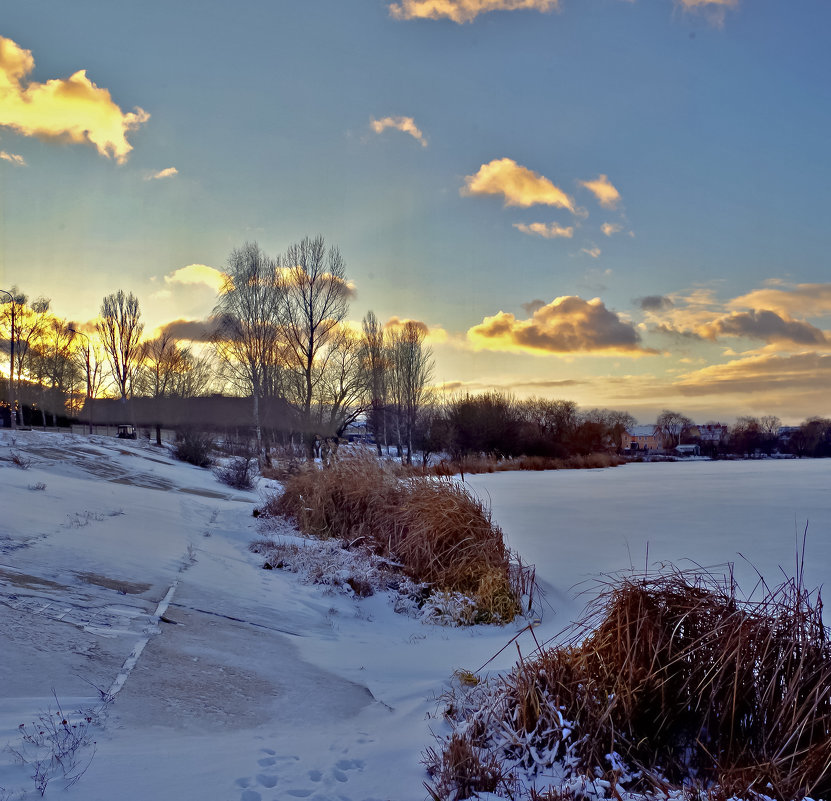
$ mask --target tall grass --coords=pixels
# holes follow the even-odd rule
[[[674,571],[664,575],[623,579],[607,588],[590,608],[577,634],[563,646],[541,650],[534,658],[521,661],[495,690],[476,689],[457,715],[471,746],[481,754],[534,771],[560,761],[591,777],[599,767],[612,783],[639,770],[640,786],[667,781],[677,785],[694,776],[705,786],[718,785],[728,795],[762,793],[787,801],[813,794],[831,799],[831,644],[821,618],[821,603],[806,592],[799,579],[790,581],[756,601],[739,600],[733,579]],[[430,765],[437,776],[444,768],[443,754]]]
[[[370,455],[343,458],[327,469],[308,468],[288,478],[282,494],[271,499],[263,509],[264,514],[281,515],[292,518],[304,534],[320,537],[335,537],[350,543],[367,545],[376,553],[396,559],[406,574],[418,581],[430,583],[437,590],[461,593],[475,599],[478,622],[506,622],[520,612],[520,597],[529,593],[533,580],[532,573],[515,562],[504,541],[501,529],[492,521],[490,512],[481,501],[455,482],[421,476],[400,478]]]

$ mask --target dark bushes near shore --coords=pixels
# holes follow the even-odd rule
[[[822,622],[819,597],[812,600],[799,581],[790,581],[757,602],[739,601],[733,579],[675,571],[665,575],[623,579],[605,588],[572,640],[522,661],[496,684],[458,691],[448,715],[457,730],[440,753],[429,751],[425,761],[434,781],[430,791],[435,799],[461,799],[472,781],[480,782],[484,765],[501,764],[500,782],[520,768],[532,774],[559,761],[574,775],[599,777],[629,790],[662,791],[693,779],[706,789],[720,788],[716,796],[750,798],[762,794],[789,801],[807,796],[831,799],[831,642]],[[459,769],[461,752],[477,774],[473,780]]]
[[[262,511],[267,515],[281,515],[291,518],[304,534],[323,538],[334,537],[349,543],[369,546],[377,554],[392,558],[401,564],[404,572],[416,581],[427,582],[438,590],[461,593],[474,599],[477,609],[476,622],[506,622],[520,612],[520,598],[529,592],[533,579],[531,571],[513,562],[500,528],[492,522],[489,510],[463,487],[453,482],[423,477],[398,478],[372,455],[341,459],[328,469],[307,468],[289,477],[281,494],[268,501]]]
[[[212,463],[211,455],[214,445],[212,435],[196,431],[186,430],[177,441],[174,447],[173,453],[176,458],[199,467],[209,467]]]
[[[233,458],[226,464],[215,468],[214,472],[219,481],[233,488],[243,490],[252,489],[254,485],[253,474],[253,458],[246,456],[238,456]]]

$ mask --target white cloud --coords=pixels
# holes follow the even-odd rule
[[[156,172],[150,174],[146,176],[145,180],[157,180],[166,178],[174,176],[178,174],[178,170],[174,167],[169,167]]]
[[[7,151],[0,151],[0,160],[4,160],[9,162],[18,166],[26,166],[25,159],[21,155],[5,152]]]
[[[621,198],[620,194],[616,187],[611,183],[605,174],[600,174],[596,179],[589,181],[578,181],[579,184],[593,193],[601,206],[608,209],[615,209]]]

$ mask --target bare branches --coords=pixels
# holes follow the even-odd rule
[[[132,292],[127,295],[121,289],[103,299],[100,313],[101,319],[97,325],[97,330],[107,356],[113,376],[122,399],[125,400],[132,391],[132,381],[141,359],[142,351],[139,341],[145,325],[140,321],[141,314],[138,300]]]

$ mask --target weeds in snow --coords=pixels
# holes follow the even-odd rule
[[[820,598],[806,591],[799,576],[754,601],[740,599],[732,575],[673,570],[657,575],[624,577],[605,586],[567,641],[557,647],[540,648],[533,658],[521,659],[510,674],[494,682],[458,687],[449,700],[447,714],[455,730],[440,753],[427,752],[437,799],[463,798],[446,779],[461,737],[483,765],[494,756],[502,767],[530,777],[560,769],[567,780],[602,780],[613,798],[618,785],[646,793],[680,786],[692,777],[703,789],[716,787],[727,796],[758,797],[764,794],[788,801],[814,793],[825,799],[831,794],[831,639],[822,622]]]
[[[243,490],[252,489],[254,485],[254,461],[251,457],[242,456],[231,459],[227,464],[218,467],[214,469],[214,473],[219,481],[233,488]]]
[[[31,467],[32,463],[31,459],[27,458],[17,451],[11,450],[10,453],[10,457],[13,464],[20,469],[27,470]]]
[[[46,490],[47,485],[43,482],[39,482],[32,484],[28,485],[28,489],[32,491],[42,491]]]
[[[67,520],[63,527],[70,528],[81,528],[87,526],[93,521],[99,522],[104,520],[104,515],[98,512],[93,512],[89,510],[84,510],[83,512],[67,514]]]
[[[18,726],[20,741],[15,745],[6,746],[21,763],[32,771],[31,776],[36,790],[43,797],[50,782],[58,778],[62,780],[64,789],[71,787],[81,778],[89,766],[95,754],[95,742],[92,731],[101,725],[105,710],[111,699],[107,698],[96,708],[79,710],[71,714],[65,713],[53,690],[56,709],[40,713],[35,721]]]

